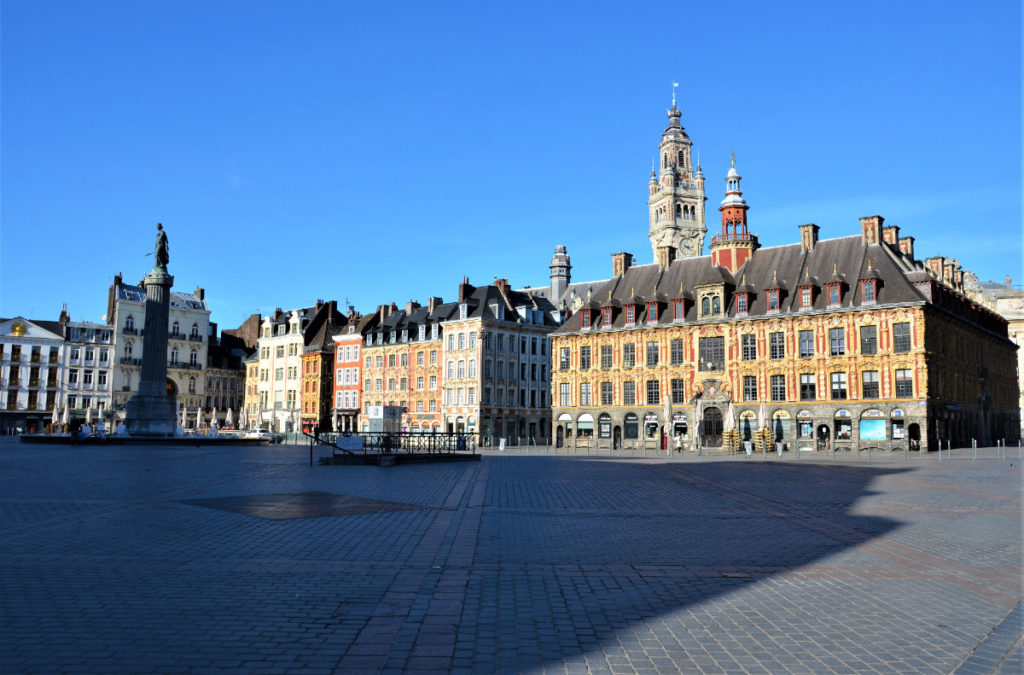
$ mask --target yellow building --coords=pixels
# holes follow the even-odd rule
[[[676,447],[721,447],[762,438],[790,450],[889,448],[935,449],[939,441],[957,446],[1018,439],[1015,346],[1008,338],[1006,320],[965,298],[955,279],[947,280],[914,258],[913,237],[900,237],[898,227],[884,227],[881,216],[862,218],[860,235],[819,241],[817,225],[800,226],[800,243],[763,248],[749,230],[735,166],[728,173],[720,234],[713,238],[710,255],[677,259],[673,246],[658,246],[654,265],[633,265],[629,253],[613,255],[613,278],[595,287],[594,292],[553,335],[552,416],[556,442],[591,447]]]

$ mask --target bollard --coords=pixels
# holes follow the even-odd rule
[[[977,459],[977,449],[976,440],[972,438],[972,448],[973,452],[972,457],[972,461]]]

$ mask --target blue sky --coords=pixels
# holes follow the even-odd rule
[[[462,275],[479,284],[504,276],[514,285],[546,285],[554,245],[567,245],[575,281],[609,277],[612,252],[626,250],[648,263],[646,184],[676,80],[684,125],[699,151],[707,179],[709,233],[716,232],[730,149],[735,150],[752,228],[766,246],[798,241],[798,224],[816,222],[825,238],[855,234],[860,216],[879,214],[915,238],[918,256],[953,255],[984,279],[1024,281],[1021,240],[1021,11],[1019,2],[857,2],[604,3],[80,2],[5,0],[0,11],[0,315],[55,318],[66,302],[74,319],[101,320],[114,273],[136,282],[149,270],[156,222],[166,226],[177,290],[205,287],[215,322],[233,328],[251,313],[309,305],[318,298],[348,300],[364,313],[385,302],[455,296]]]

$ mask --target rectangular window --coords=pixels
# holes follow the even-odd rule
[[[830,354],[832,356],[841,356],[845,354],[845,330],[842,328],[829,328]]]
[[[612,325],[612,308],[607,307],[602,309],[603,325],[607,327]]]
[[[682,320],[684,317],[684,301],[680,300],[673,301],[673,316],[674,320]]]
[[[585,407],[591,405],[590,397],[591,391],[591,386],[589,382],[585,382],[580,384],[580,405]]]
[[[660,380],[647,380],[647,405],[652,406],[660,404]]]
[[[686,402],[685,397],[685,388],[683,379],[671,379],[671,395],[673,404],[683,404]]]
[[[895,392],[897,398],[908,398],[913,396],[913,385],[911,371],[910,369],[897,369],[895,372]]]
[[[581,311],[581,324],[582,328],[586,329],[591,327],[591,310],[585,309]]]
[[[580,348],[580,370],[588,370],[591,365],[591,346],[584,346]]]
[[[659,359],[659,344],[656,342],[648,342],[646,345],[646,363],[648,367],[653,367],[658,365]]]
[[[560,406],[564,407],[568,407],[570,404],[570,383],[560,383],[560,395],[559,402]]]
[[[880,394],[878,371],[864,371],[862,374],[862,398],[867,399],[878,399]]]
[[[623,382],[623,404],[626,406],[633,406],[636,402],[636,383],[631,381]]]
[[[804,373],[800,375],[800,400],[805,401],[811,401],[816,400],[816,375]]]
[[[847,399],[847,378],[846,373],[836,372],[838,373],[831,373],[831,392],[833,400],[843,400]]]
[[[758,400],[757,380],[756,376],[743,376],[743,401],[748,402],[752,402]]]
[[[778,311],[779,307],[779,291],[775,290],[769,290],[768,293],[768,311]]]
[[[627,325],[631,325],[635,323],[635,305],[626,305],[626,318],[625,320]]]
[[[781,359],[785,357],[785,350],[784,333],[780,332],[774,332],[769,334],[769,339],[770,359],[775,360]]]
[[[840,288],[839,284],[833,284],[828,286],[828,304],[832,306],[840,304]]]
[[[741,334],[741,354],[742,360],[747,361],[757,360],[756,334]]]
[[[860,326],[861,353],[865,355],[873,355],[877,353],[877,326]]]
[[[863,282],[863,290],[862,294],[864,302],[875,302],[875,280],[867,280]]]
[[[699,339],[699,349],[700,359],[699,370],[704,371],[709,371],[722,370],[724,367],[724,337],[703,337]]]
[[[648,303],[647,308],[647,322],[657,322],[658,318],[658,308],[657,303]]]
[[[740,293],[736,295],[736,314],[746,314],[748,311],[748,297],[747,293]]]
[[[602,345],[600,348],[601,369],[608,369],[612,367],[612,345]]]
[[[560,350],[560,364],[559,366],[561,371],[568,371],[570,368],[570,348],[566,347],[562,347]]]
[[[771,401],[786,401],[786,393],[785,376],[780,374],[778,375],[770,375]]]
[[[635,364],[636,345],[631,343],[623,345],[623,368],[633,368]]]
[[[801,308],[810,308],[812,305],[812,289],[809,287],[801,287],[800,292],[800,304]]]
[[[670,343],[670,364],[675,366],[683,363],[683,339],[673,339]]]
[[[429,388],[432,390],[437,388],[437,376],[430,376],[429,381]]]
[[[897,323],[893,325],[893,351],[897,353],[906,353],[910,351],[911,346],[910,323]]]
[[[799,333],[799,354],[801,358],[807,358],[814,355],[814,335],[812,330],[801,330]]]
[[[416,378],[416,389],[418,390],[422,390],[424,386],[424,377],[420,376]]]
[[[612,382],[601,382],[600,388],[601,392],[601,406],[609,406],[613,404],[613,386]]]

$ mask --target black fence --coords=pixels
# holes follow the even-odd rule
[[[479,444],[478,434],[452,432],[362,432],[348,436],[332,433],[320,434],[317,440],[310,434],[305,434],[308,438],[333,447],[335,455],[344,454],[350,455],[369,454],[476,454]],[[357,439],[362,438],[362,449],[345,449],[351,445],[346,439]]]

